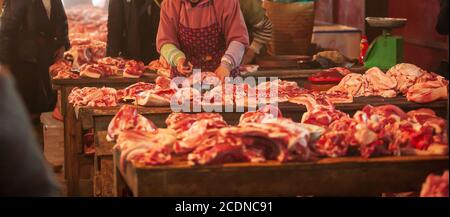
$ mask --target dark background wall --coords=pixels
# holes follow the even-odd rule
[[[316,21],[319,23],[333,23],[346,25],[359,28],[368,36],[370,41],[380,34],[379,30],[368,27],[365,23],[364,18],[368,16],[378,16],[401,17],[407,18],[408,22],[405,28],[395,31],[395,34],[403,36],[405,40],[405,62],[413,63],[429,70],[436,70],[441,60],[448,59],[448,37],[439,35],[435,29],[437,18],[440,8],[440,0],[342,0],[317,0]]]

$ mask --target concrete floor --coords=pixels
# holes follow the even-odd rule
[[[43,132],[44,134],[44,155],[49,164],[55,168],[59,168],[55,171],[55,179],[60,183],[61,187],[61,191],[63,196],[67,196],[67,189],[66,184],[64,178],[64,170],[63,166],[64,162],[64,144],[63,123],[57,120],[52,117],[52,113],[45,113],[41,115],[41,122],[44,128]]]

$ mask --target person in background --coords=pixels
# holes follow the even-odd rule
[[[229,76],[239,76],[239,69],[245,50],[249,43],[248,31],[240,9],[239,0],[171,0],[169,1],[163,1],[161,8],[161,17],[157,37],[157,49],[161,54],[172,66],[172,78],[179,75],[186,76],[192,73],[193,68],[198,68],[204,71],[209,71],[214,72],[219,78],[223,79]]]
[[[42,153],[39,151],[36,138],[34,134],[24,105],[16,91],[13,78],[4,67],[0,72],[0,110],[0,184],[0,196],[4,197],[13,196],[45,197],[54,196],[60,196],[60,189],[53,176],[51,171],[45,163]]]
[[[449,0],[441,0],[440,3],[440,12],[438,16],[438,22],[437,20],[436,30],[439,34],[448,36],[449,32]],[[448,55],[446,60],[441,61],[439,68],[437,72],[441,75],[447,79],[449,79],[449,70]]]
[[[272,24],[270,20],[266,15],[265,9],[262,6],[261,0],[240,0],[240,5],[249,33],[250,39],[252,39],[250,45],[247,49],[244,56],[242,64],[249,64],[253,62],[256,56],[260,54],[261,50],[267,45],[272,38],[272,33],[273,29]]]
[[[152,60],[158,59],[159,55],[156,50],[156,36],[159,22],[160,6],[161,0],[110,0],[109,5],[108,28],[107,56],[116,57],[123,57],[129,59],[133,59],[142,61],[147,64]]]
[[[437,32],[443,35],[448,35],[449,33],[449,0],[441,0],[440,3],[440,12],[438,16],[438,22],[436,28]]]
[[[56,61],[63,58],[64,53],[70,46],[68,35],[68,29],[67,18],[61,0],[5,0],[3,11],[0,19],[1,24],[0,29],[0,70],[11,71],[17,83],[17,87],[25,104],[43,144],[42,133],[42,127],[40,121],[40,114],[43,112],[52,111],[55,107],[57,96],[56,92],[52,88],[48,68]]]

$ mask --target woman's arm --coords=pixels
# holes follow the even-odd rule
[[[180,1],[171,0],[173,1],[163,1],[161,5],[160,21],[158,29],[157,38],[157,50],[172,66],[176,66],[179,60],[185,57],[184,53],[179,49],[179,42],[177,36],[178,17],[179,5]]]
[[[261,48],[266,44],[272,39],[272,28],[273,30],[272,24],[269,18],[265,14],[265,10],[262,6],[261,1],[257,0],[240,0],[241,5],[241,9],[245,20],[248,26],[252,28],[252,32],[253,40],[250,45],[250,48],[254,50],[256,54],[259,53]]]
[[[14,0],[5,2],[4,9],[0,19],[1,24],[0,27],[0,65],[10,65],[13,60],[14,56],[10,54],[14,53],[15,47],[17,45],[17,41],[19,29],[22,25],[25,15],[27,8],[28,1],[24,0]]]
[[[248,32],[239,4],[238,0],[230,0],[228,1],[224,1],[223,14],[222,18],[224,31],[227,44],[227,50],[222,60],[222,65],[231,71],[233,69],[237,67],[241,64],[242,58],[246,48],[249,44],[249,39]]]

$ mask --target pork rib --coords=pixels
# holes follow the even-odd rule
[[[152,132],[157,129],[153,122],[147,119],[143,116],[139,114],[136,106],[124,105],[118,112],[111,121],[108,127],[108,131],[107,138],[108,141],[115,141],[119,134],[126,130],[135,130],[139,131]]]

